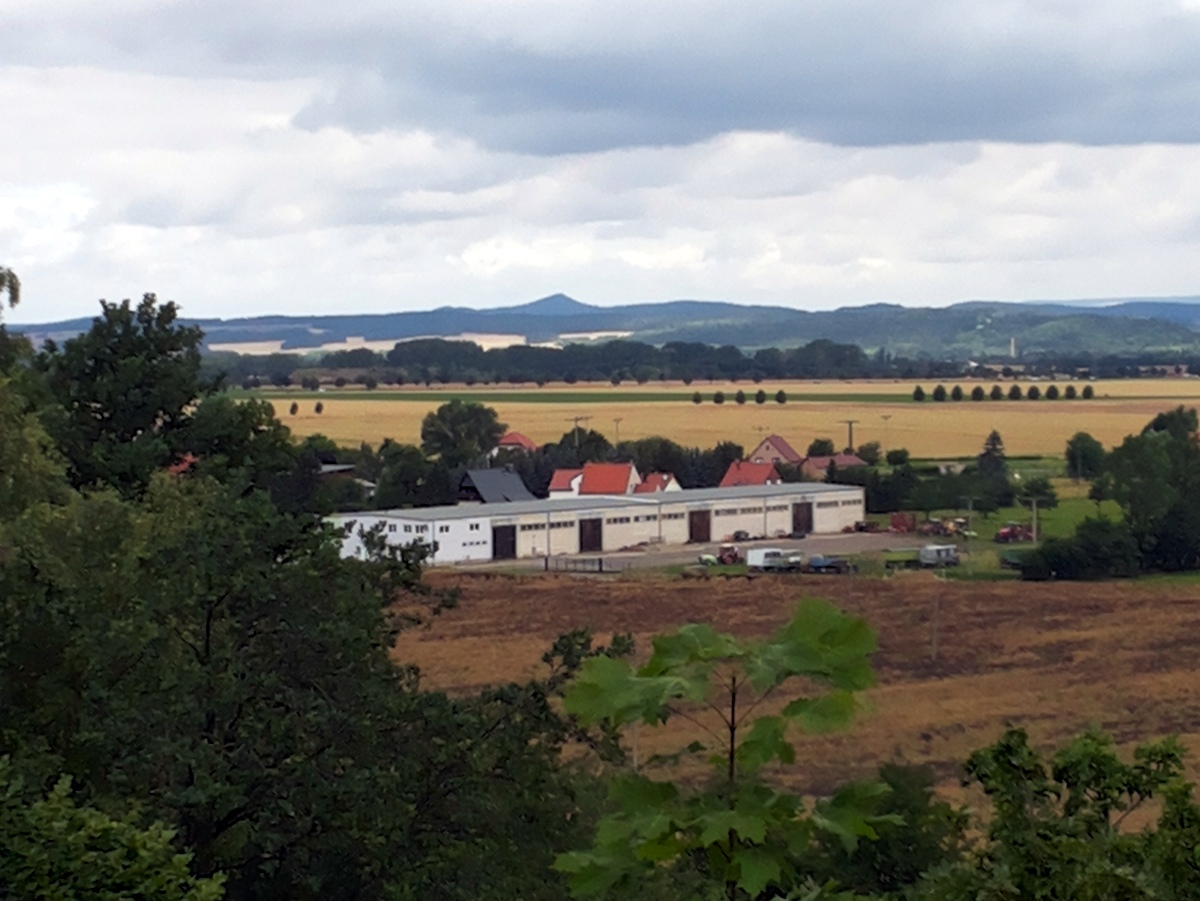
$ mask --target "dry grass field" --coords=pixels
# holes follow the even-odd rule
[[[692,389],[679,385],[614,388],[607,386],[559,391],[550,387],[539,390],[539,396],[563,394],[562,403],[522,401],[517,390],[490,389],[487,403],[496,408],[502,421],[539,442],[556,440],[572,426],[573,417],[589,417],[584,424],[613,438],[618,431],[623,440],[659,435],[689,446],[709,446],[732,439],[750,448],[762,433],[779,432],[801,451],[816,436],[844,440],[846,419],[856,419],[855,442],[879,441],[886,447],[905,447],[919,457],[952,457],[976,454],[989,430],[999,429],[1010,455],[1061,454],[1066,441],[1078,431],[1087,431],[1109,446],[1119,443],[1125,435],[1136,432],[1156,413],[1181,403],[1200,404],[1200,379],[1103,381],[1094,385],[1097,397],[1090,401],[997,401],[913,404],[910,384],[855,382],[796,383],[784,386],[789,394],[828,395],[821,400],[715,405],[708,400],[720,386],[699,386],[707,401],[697,407],[688,400]],[[389,399],[385,388],[375,397],[294,394],[301,408],[296,416],[287,415],[287,399],[274,400],[284,422],[299,436],[321,432],[344,446],[389,439],[418,444],[421,420],[447,398],[446,389],[428,389],[428,400]],[[679,389],[680,400],[640,400],[638,394]],[[740,387],[752,395],[755,385],[724,386],[728,397]],[[616,390],[630,398],[627,402],[606,400]],[[589,391],[605,401],[579,400]],[[313,411],[318,398],[325,409],[320,416]],[[891,394],[896,400],[863,400]],[[773,396],[777,386],[762,386]]]
[[[1200,767],[1200,587],[1149,583],[1057,584],[941,582],[920,572],[886,580],[797,576],[700,580],[633,579],[612,581],[563,576],[432,573],[431,582],[461,588],[461,604],[426,627],[400,636],[396,659],[421,665],[427,686],[461,692],[537,674],[541,655],[559,633],[587,625],[601,638],[615,631],[633,631],[644,657],[651,636],[690,621],[705,621],[742,636],[763,636],[785,621],[800,595],[824,597],[873,624],[880,642],[875,664],[880,684],[869,692],[869,710],[851,731],[802,739],[799,763],[776,774],[803,790],[822,792],[847,779],[870,775],[879,763],[893,759],[934,766],[947,793],[958,794],[959,763],[973,750],[996,739],[1007,723],[1023,725],[1039,745],[1053,746],[1091,726],[1103,727],[1125,746],[1175,732],[1191,750],[1193,775]],[[679,732],[658,737],[644,728],[639,735],[641,754],[650,754],[698,736],[698,729],[681,722]],[[931,623],[936,604],[940,612],[939,659],[930,659]]]

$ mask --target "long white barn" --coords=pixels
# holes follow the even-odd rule
[[[477,505],[465,505],[343,513],[329,517],[330,522],[344,529],[343,556],[364,554],[362,532],[379,526],[387,543],[401,545],[419,542],[433,546],[431,561],[435,564],[610,552],[642,544],[678,545],[726,540],[738,531],[773,537],[795,532],[836,533],[864,518],[864,493],[861,487],[810,483],[699,489],[630,496],[601,496]]]

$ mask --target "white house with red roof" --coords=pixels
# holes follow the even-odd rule
[[[772,434],[761,441],[747,456],[747,461],[753,463],[785,463],[795,465],[800,463],[804,458],[784,439],[776,434]]]
[[[521,433],[516,431],[509,431],[499,439],[497,446],[491,451],[491,456],[496,456],[499,452],[507,450],[518,451],[528,453],[536,452],[539,448],[537,444]]]
[[[758,485],[776,485],[781,484],[782,480],[773,462],[733,461],[730,465],[720,483],[718,487],[725,488]]]
[[[634,491],[635,494],[651,494],[659,492],[670,492],[683,490],[673,474],[667,473],[654,472],[646,475]]]
[[[549,497],[557,498],[602,495],[632,495],[643,481],[633,463],[594,463],[588,462],[580,469],[559,469],[553,474],[549,488]]]

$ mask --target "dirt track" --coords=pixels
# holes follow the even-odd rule
[[[742,636],[764,635],[784,621],[800,595],[823,597],[868,620],[878,632],[880,649],[874,660],[880,684],[870,692],[871,711],[850,732],[803,739],[802,769],[782,775],[818,792],[848,778],[868,775],[882,760],[894,759],[934,764],[946,785],[953,785],[964,756],[996,738],[1007,722],[1024,725],[1039,744],[1054,744],[1095,724],[1127,744],[1177,732],[1193,750],[1192,771],[1200,769],[1200,587],[1118,583],[1066,585],[940,582],[928,574],[908,574],[889,580],[791,576],[675,581],[630,578],[616,581],[564,576],[431,575],[433,583],[461,588],[461,606],[423,629],[401,636],[396,658],[421,665],[428,686],[462,691],[536,674],[541,656],[558,634],[587,625],[601,638],[615,631],[633,631],[642,656],[649,652],[649,636],[689,621],[705,621]],[[673,746],[678,737],[644,735],[644,754]],[[934,606],[940,608],[939,659],[930,660]]]

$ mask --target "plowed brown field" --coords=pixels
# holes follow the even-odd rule
[[[994,740],[1008,722],[1025,726],[1039,745],[1052,746],[1094,724],[1113,734],[1123,746],[1177,732],[1192,750],[1193,773],[1200,766],[1200,586],[1120,583],[1062,585],[942,582],[922,573],[887,580],[798,576],[700,580],[634,579],[611,581],[582,577],[435,573],[432,583],[461,588],[461,604],[426,627],[401,636],[396,659],[419,664],[428,686],[463,692],[537,674],[541,655],[558,634],[587,625],[601,638],[615,631],[633,631],[642,658],[649,653],[651,636],[690,621],[704,621],[741,636],[764,636],[786,620],[801,595],[822,597],[869,621],[878,633],[878,686],[869,692],[870,709],[849,732],[802,739],[796,769],[778,775],[811,791],[823,791],[844,780],[869,775],[879,763],[895,759],[935,765],[946,787],[956,784],[959,765],[969,752]],[[701,730],[680,720],[673,736],[641,729],[642,755],[674,747],[684,731],[690,739]],[[938,609],[938,659],[930,659],[934,611]]]

